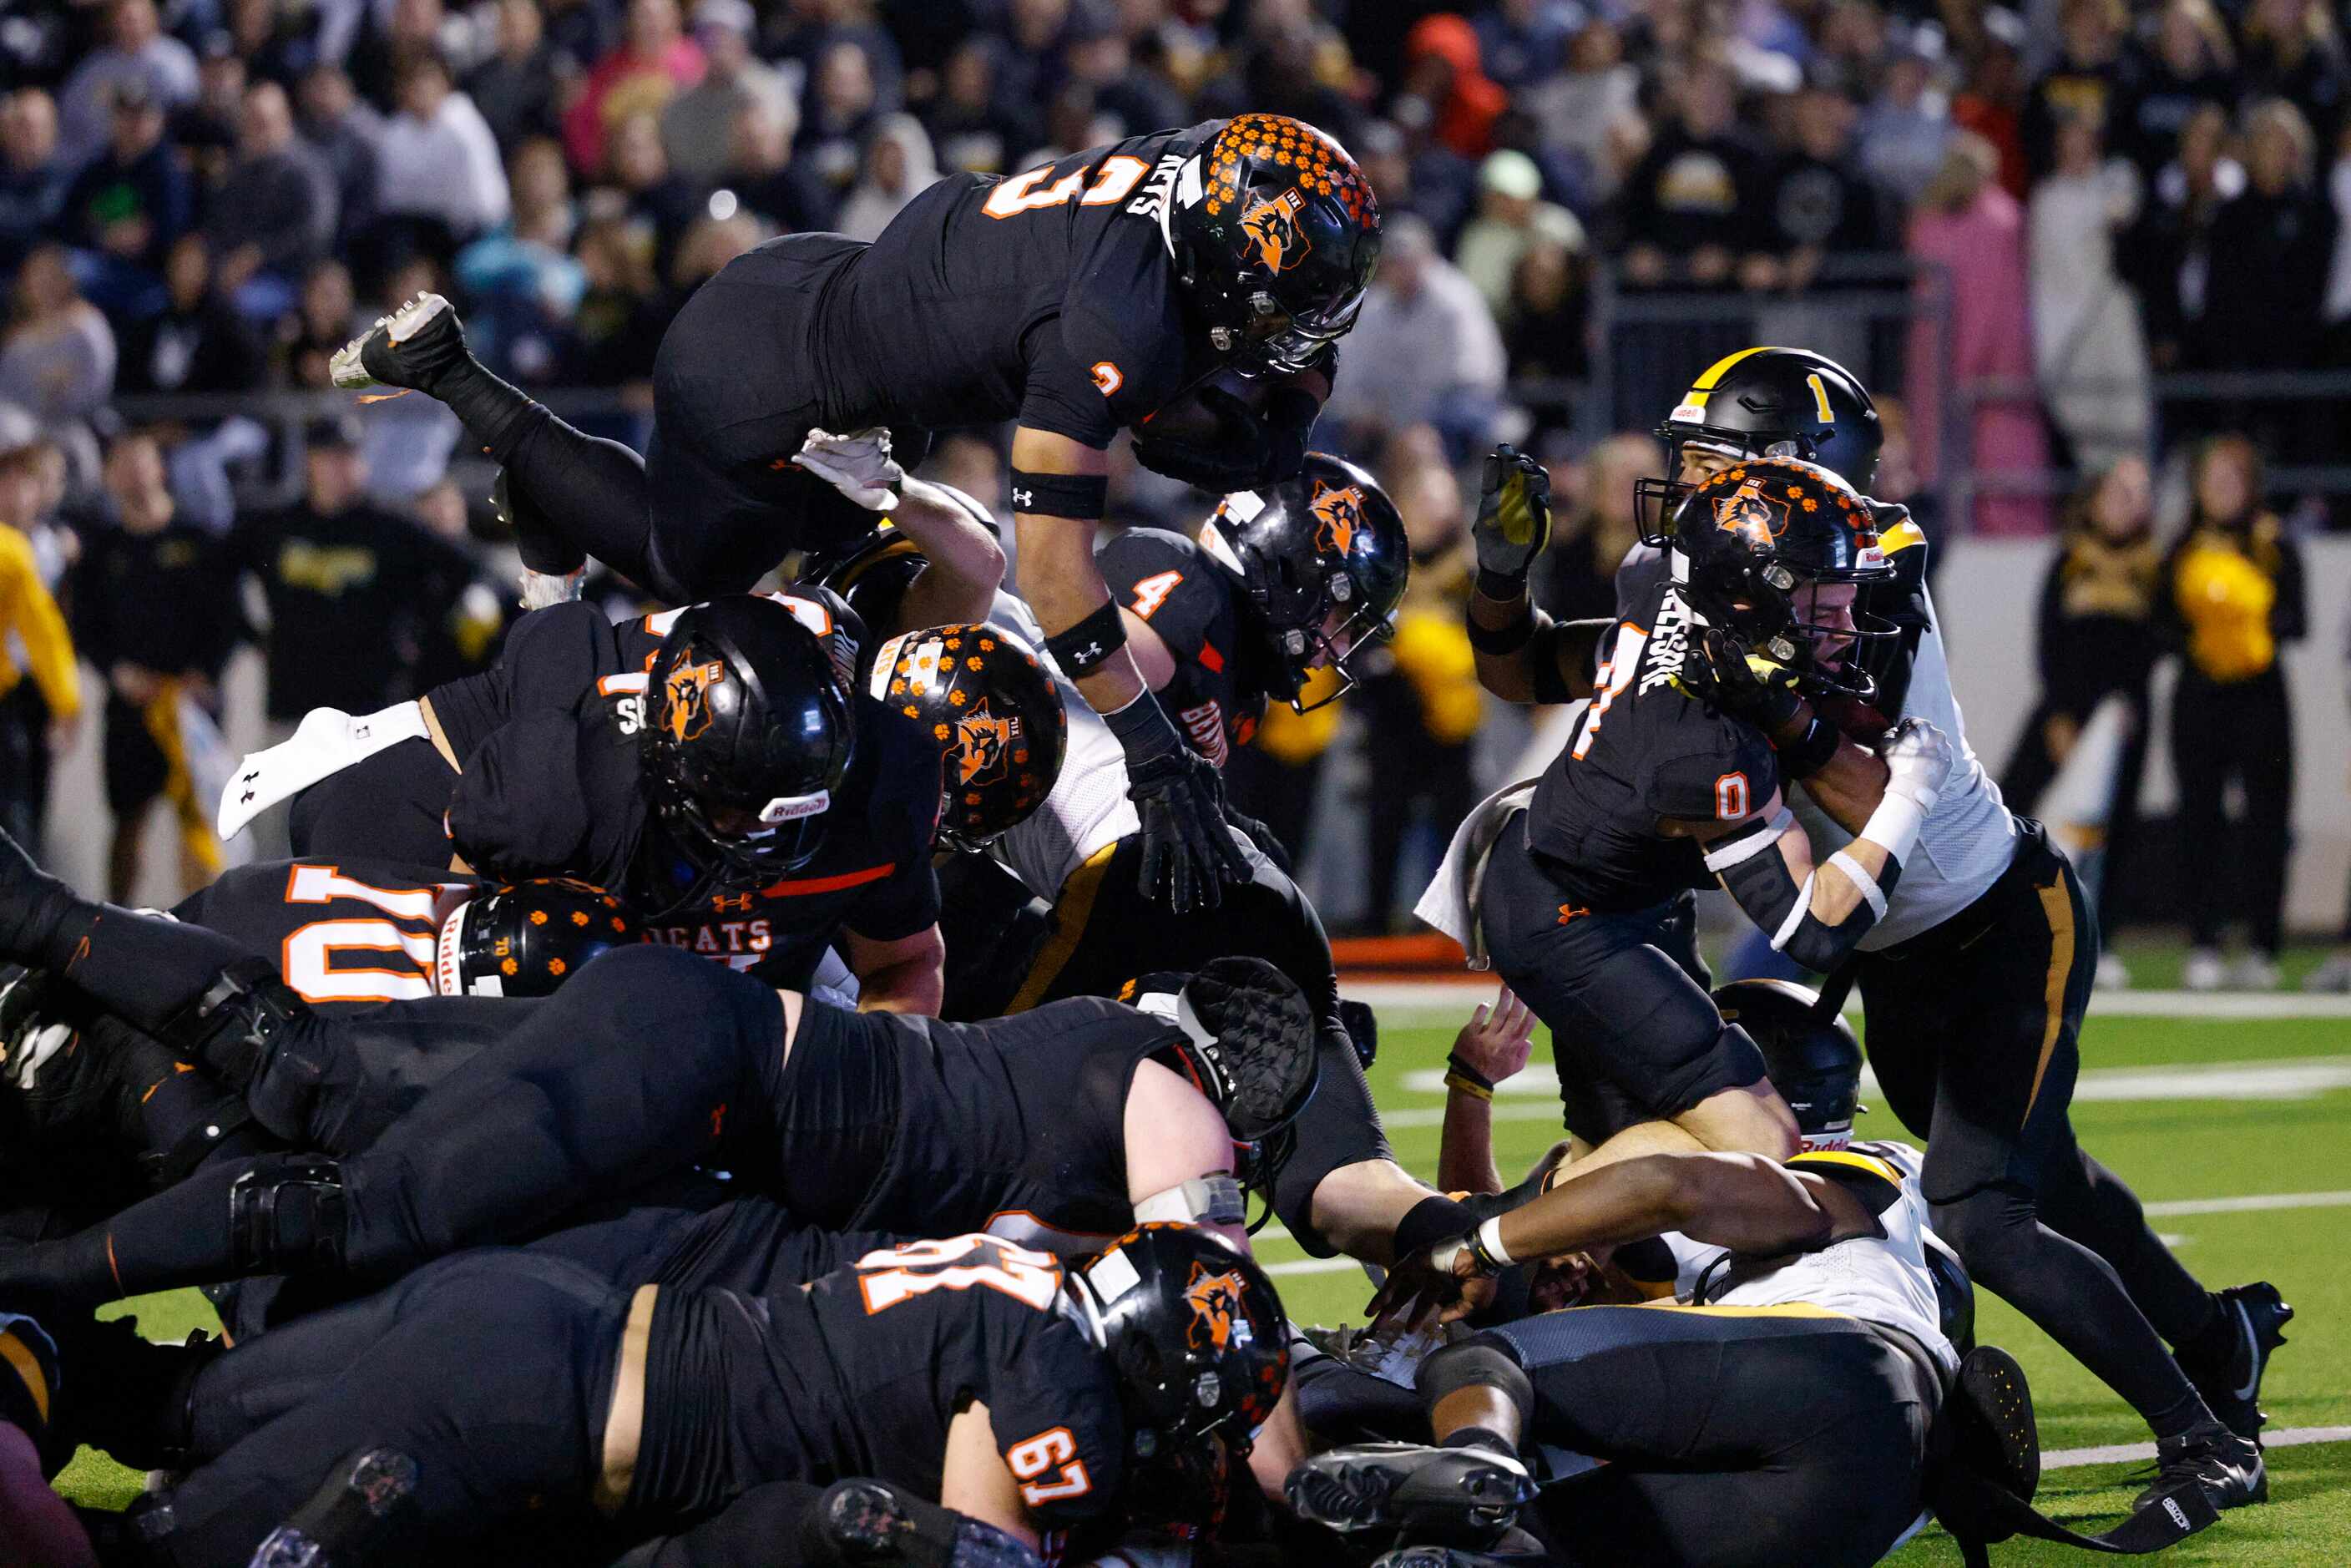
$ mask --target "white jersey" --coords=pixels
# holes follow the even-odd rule
[[[1855,1237],[1823,1249],[1775,1260],[1739,1259],[1721,1247],[1702,1245],[1677,1233],[1662,1237],[1676,1257],[1676,1299],[1698,1304],[1760,1307],[1803,1303],[1902,1331],[1920,1342],[1948,1374],[1956,1372],[1959,1356],[1941,1330],[1937,1291],[1926,1258],[1928,1210],[1919,1182],[1920,1155],[1907,1144],[1870,1142],[1854,1145],[1849,1153],[1883,1161],[1900,1174],[1901,1198],[1879,1216],[1883,1237]]]
[[[1972,904],[2011,864],[2019,844],[2019,824],[1967,740],[1961,711],[1951,688],[1948,664],[1930,598],[1926,604],[1931,627],[1921,634],[1900,716],[1930,721],[1950,737],[1959,752],[1934,809],[1924,819],[1914,850],[1902,861],[1900,876],[1887,899],[1886,912],[1857,943],[1862,951],[1880,951],[1933,928]],[[1816,863],[1849,843],[1855,836],[1834,823],[1799,786],[1788,792],[1788,801],[1811,841]]]
[[[1032,892],[1049,900],[1056,899],[1069,876],[1095,854],[1139,829],[1139,816],[1130,798],[1123,748],[1075,685],[1044,653],[1045,634],[1031,609],[1019,597],[998,591],[987,622],[1015,634],[1040,651],[1061,699],[1068,724],[1067,747],[1060,775],[1040,809],[998,841],[999,856]]]

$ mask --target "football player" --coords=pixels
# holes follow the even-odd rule
[[[1242,869],[1219,825],[1217,775],[1195,760],[1123,652],[1123,621],[1093,564],[1092,542],[1105,505],[1108,445],[1121,429],[1134,429],[1141,461],[1217,493],[1270,482],[1296,472],[1334,367],[1334,348],[1359,311],[1379,249],[1378,204],[1351,157],[1322,131],[1284,116],[1251,114],[1095,147],[1009,178],[954,174],[925,190],[870,246],[832,235],[789,235],[755,248],[695,293],[665,336],[655,371],[655,428],[646,458],[569,428],[475,361],[445,299],[422,295],[337,355],[338,384],[414,387],[445,402],[563,535],[524,541],[528,565],[567,573],[589,552],[674,602],[745,588],[791,549],[839,547],[865,526],[791,460],[810,432],[890,428],[900,451],[918,452],[933,429],[1018,419],[1010,462],[1019,555],[1055,663],[1076,680],[1123,745],[1153,850],[1147,870],[1184,862],[1206,898]],[[1149,421],[1202,386],[1216,434],[1155,437]],[[1211,380],[1223,371],[1259,379],[1267,389],[1258,406]]]
[[[1828,657],[1860,634],[1850,611],[1858,586],[1889,575],[1865,500],[1828,472],[1793,458],[1761,458],[1736,466],[1677,499],[1685,519],[1670,569],[1614,626],[1599,670],[1582,674],[1588,630],[1552,625],[1527,601],[1525,570],[1549,532],[1541,469],[1512,454],[1492,458],[1476,535],[1481,562],[1468,622],[1482,683],[1503,696],[1544,702],[1592,695],[1562,751],[1497,837],[1481,873],[1477,911],[1484,941],[1502,977],[1551,1028],[1562,1057],[1564,1123],[1578,1141],[1610,1160],[1656,1148],[1719,1148],[1782,1155],[1795,1150],[1794,1124],[1744,1032],[1721,1019],[1705,991],[1661,945],[1677,893],[1718,880],[1782,949],[1813,964],[1835,964],[1878,918],[1949,763],[1949,742],[1923,720],[1884,734],[1878,759],[1822,721],[1798,737],[1770,739],[1750,721],[1695,698],[1680,683],[1698,647],[1730,626]],[[1819,855],[1783,802],[1783,784],[1825,772],[1848,773],[1882,767],[1890,779],[1883,802],[1836,855]]]
[[[680,1528],[765,1482],[766,1562],[1039,1565],[1043,1536],[1113,1515],[1138,1460],[1221,1441],[1244,1450],[1286,1385],[1285,1326],[1273,1288],[1250,1260],[1202,1230],[1155,1224],[1117,1237],[1075,1267],[983,1234],[875,1246],[845,1269],[754,1298],[722,1290],[617,1289],[594,1274],[533,1254],[484,1251],[447,1260],[370,1299],[325,1312],[222,1354],[183,1354],[193,1468],[104,1528],[103,1562],[190,1568],[259,1560],[357,1565],[475,1540],[527,1514],[542,1532],[601,1512],[628,1539]],[[844,1473],[893,1484],[850,1500],[822,1483]],[[933,1555],[897,1554],[921,1531]],[[950,1515],[905,1507],[905,1497],[944,1503]]]
[[[1788,748],[1824,724],[1864,737],[1891,720],[1928,722],[1950,738],[1955,758],[1943,785],[1919,815],[1913,873],[1882,886],[1884,905],[1835,987],[1858,980],[1872,1065],[1897,1117],[1928,1141],[1924,1183],[1938,1230],[1980,1281],[2017,1306],[2131,1404],[2157,1433],[2164,1479],[2209,1474],[2231,1463],[2227,1433],[2257,1437],[2259,1384],[2293,1311],[2266,1282],[2207,1291],[2153,1232],[2129,1186],[2080,1148],[2069,1122],[2080,1029],[2100,947],[2073,868],[2036,822],[2014,815],[1968,744],[1925,576],[1926,540],[1895,508],[1879,508],[1891,576],[1865,588],[1864,615],[1875,612],[1896,635],[1779,651],[1740,627],[1737,644],[1710,641],[1689,667],[1687,683],[1723,712],[1743,715]],[[1761,349],[1730,357],[1704,374],[1664,428],[1683,476],[1735,470],[1772,451],[1853,465],[1865,485],[1876,454],[1876,418],[1861,386],[1831,361],[1797,350]],[[1814,775],[1790,800],[1815,844],[1834,846],[1892,796],[1870,768]]]

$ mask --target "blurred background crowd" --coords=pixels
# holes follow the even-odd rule
[[[1400,925],[1432,844],[1525,754],[1529,727],[1479,696],[1458,622],[1479,456],[1499,438],[1535,450],[1552,468],[1562,527],[1537,580],[1554,615],[1610,614],[1613,569],[1632,539],[1631,480],[1659,462],[1646,431],[1706,363],[1753,341],[1797,342],[1844,361],[1877,392],[1889,439],[1877,486],[1944,540],[2047,540],[2006,596],[2039,652],[2040,698],[1995,766],[2027,810],[2103,723],[2120,787],[2100,820],[2111,914],[2184,922],[2193,983],[2274,984],[2296,800],[2287,646],[2314,632],[2303,547],[2351,519],[2351,69],[2335,6],[2308,0],[63,0],[0,16],[0,274],[11,280],[0,380],[0,600],[9,622],[0,741],[10,826],[40,826],[47,758],[73,742],[88,684],[102,733],[107,881],[125,894],[139,877],[139,827],[157,801],[176,806],[198,875],[223,671],[241,645],[261,651],[256,721],[229,704],[230,755],[324,704],[365,713],[492,656],[512,601],[485,472],[429,399],[354,402],[329,390],[327,358],[360,326],[421,288],[452,295],[484,360],[597,434],[639,439],[662,329],[695,286],[767,236],[820,228],[867,239],[943,173],[1013,172],[1127,134],[1256,109],[1300,116],[1346,143],[1381,196],[1387,246],[1319,436],[1376,469],[1408,518],[1420,563],[1386,674],[1336,709],[1272,718],[1236,788],[1314,862],[1323,907],[1364,931]],[[2141,770],[2162,732],[2177,800],[2165,842],[2234,869],[2217,880],[2127,873]],[[1117,521],[1191,526],[1202,498],[1131,467],[1113,478]],[[1000,432],[944,441],[935,474],[1001,506]],[[1410,754],[1409,773],[1366,789],[1364,758]]]

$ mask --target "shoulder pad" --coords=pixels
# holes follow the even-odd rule
[[[1902,1174],[1895,1166],[1884,1160],[1849,1149],[1838,1151],[1812,1151],[1798,1155],[1785,1162],[1789,1167],[1807,1172],[1841,1185],[1861,1201],[1873,1215],[1881,1214],[1902,1200]]]

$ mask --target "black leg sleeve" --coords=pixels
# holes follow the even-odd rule
[[[624,444],[586,434],[536,404],[508,437],[500,454],[515,499],[515,524],[525,563],[533,570],[557,574],[577,569],[584,553],[595,556],[617,571],[660,592],[674,585],[656,586],[651,567],[652,496],[644,459]]]
[[[2054,1150],[2044,1166],[2040,1196],[2041,1218],[2050,1228],[2097,1253],[2112,1267],[2134,1302],[2156,1330],[2175,1347],[2189,1342],[2210,1326],[2218,1310],[2217,1299],[2197,1281],[2147,1225],[2141,1203],[2129,1186],[2069,1139],[2066,1147]]]

